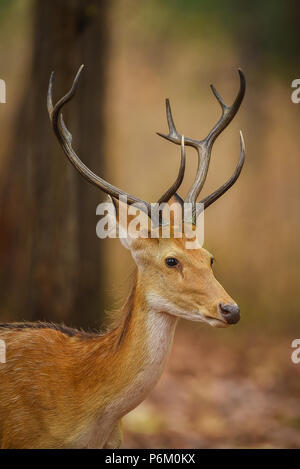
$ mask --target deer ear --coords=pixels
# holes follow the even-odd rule
[[[113,198],[109,196],[109,198],[115,209],[115,213],[118,236],[121,242],[126,249],[131,249],[134,241],[139,237],[144,238],[148,237],[149,230],[151,230],[151,223],[150,219],[147,214],[133,205],[129,205],[121,200]]]

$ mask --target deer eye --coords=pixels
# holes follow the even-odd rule
[[[210,259],[210,265],[212,266],[215,260],[214,256],[213,258],[212,256]]]
[[[165,262],[168,267],[175,267],[179,265],[179,261],[175,258],[173,257],[169,257],[165,259]]]

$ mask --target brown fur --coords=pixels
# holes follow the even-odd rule
[[[26,324],[22,327],[18,324],[0,326],[0,338],[6,342],[7,356],[6,364],[0,364],[0,440],[2,448],[43,448],[72,447],[73,443],[93,418],[96,412],[117,394],[121,386],[125,386],[130,381],[133,370],[125,365],[129,362],[137,367],[142,364],[135,354],[142,356],[143,343],[137,344],[136,327],[140,332],[143,328],[138,314],[133,318],[127,313],[120,326],[103,335],[88,334],[63,328],[49,324],[38,325]],[[123,360],[123,352],[131,342],[136,343],[136,348],[126,355],[127,360]]]

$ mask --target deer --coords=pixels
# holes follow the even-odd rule
[[[165,100],[169,132],[159,136],[181,147],[180,167],[175,181],[159,199],[159,203],[182,205],[187,202],[193,205],[193,216],[178,226],[172,224],[169,238],[160,236],[162,225],[160,220],[156,237],[125,237],[121,241],[130,252],[136,265],[135,280],[121,311],[119,321],[104,332],[86,332],[61,325],[42,322],[24,322],[0,323],[0,339],[6,346],[6,361],[0,365],[0,448],[119,448],[122,443],[121,419],[143,401],[159,380],[170,352],[177,323],[181,318],[205,323],[213,327],[229,327],[240,320],[240,308],[215,278],[212,267],[214,258],[205,248],[186,249],[185,236],[176,237],[175,232],[182,231],[184,223],[195,224],[197,219],[197,200],[206,179],[213,145],[216,139],[237,114],[245,93],[246,83],[244,75],[239,68],[239,89],[232,106],[227,106],[212,84],[211,88],[221,108],[221,116],[205,139],[199,140],[185,137],[176,130],[169,100]],[[47,98],[47,106],[52,128],[64,153],[79,173],[89,182],[108,195],[118,225],[122,223],[120,216],[121,207],[127,210],[134,204],[143,202],[145,218],[151,218],[150,204],[117,188],[91,171],[78,156],[72,146],[72,136],[63,120],[62,109],[75,95],[83,66],[80,66],[69,92],[53,105],[52,97],[54,71],[51,75]],[[245,160],[245,145],[240,131],[240,158],[231,179],[200,201],[204,210],[226,193],[239,177]],[[197,151],[198,165],[195,179],[185,199],[181,198],[177,192],[184,178],[186,157],[185,146],[190,146]],[[126,204],[120,200],[126,195]]]

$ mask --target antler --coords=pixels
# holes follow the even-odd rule
[[[197,150],[198,156],[198,167],[195,180],[184,201],[196,204],[197,198],[201,191],[206,179],[210,160],[212,147],[217,137],[228,125],[232,120],[236,114],[244,97],[246,86],[245,78],[243,73],[239,68],[240,88],[235,100],[231,106],[227,106],[212,84],[211,88],[222,109],[222,113],[221,117],[205,139],[201,140],[197,140],[184,137],[185,145],[191,146]],[[232,177],[214,192],[201,201],[205,209],[214,202],[230,188],[238,178],[244,163],[245,156],[244,139],[240,131],[240,140],[241,150],[239,162]],[[166,111],[169,130],[169,134],[158,133],[158,135],[176,144],[180,144],[181,140],[181,136],[175,126],[171,110],[169,99],[166,99]]]
[[[54,72],[51,73],[48,90],[47,101],[47,106],[50,119],[53,129],[63,150],[70,161],[83,177],[106,193],[113,197],[118,198],[121,196],[126,196],[128,205],[136,204],[150,216],[151,212],[151,204],[124,191],[109,183],[93,172],[83,163],[74,150],[71,145],[72,141],[72,136],[65,125],[61,111],[64,106],[73,98],[76,92],[80,76],[83,69],[84,65],[81,65],[74,79],[71,89],[53,106],[52,95]],[[184,137],[180,138],[181,148],[181,161],[180,166],[176,180],[168,190],[159,198],[159,203],[167,202],[175,194],[182,182],[185,170],[185,159]]]

